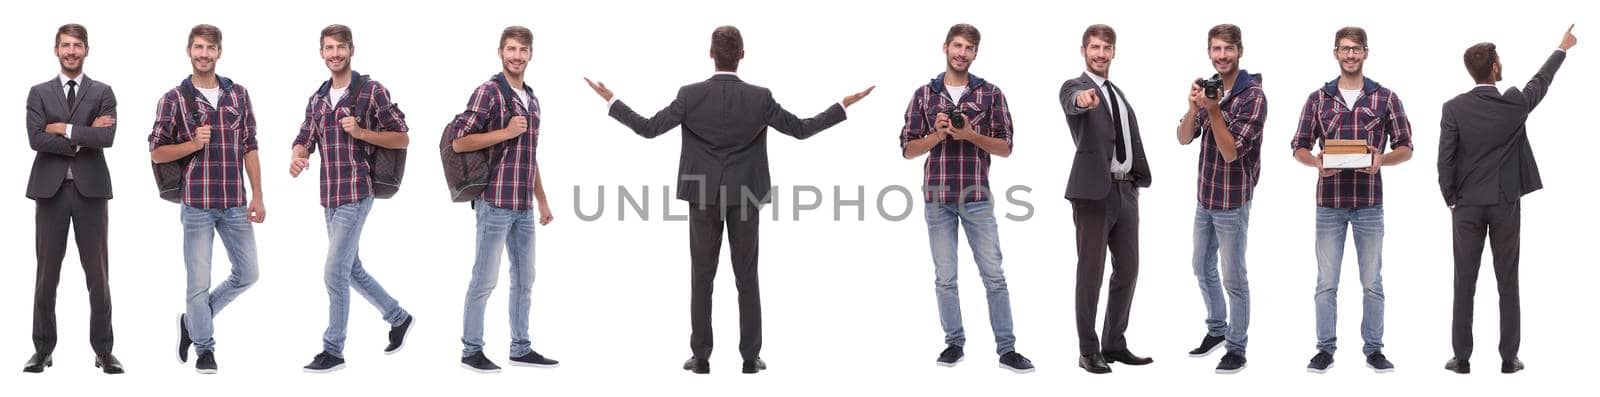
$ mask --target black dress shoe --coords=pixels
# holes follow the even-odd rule
[[[97,355],[95,359],[95,366],[107,374],[124,374],[124,369],[121,363],[111,354],[105,354],[103,355]]]
[[[1460,359],[1452,358],[1445,364],[1445,369],[1460,374],[1466,374],[1470,373],[1470,365],[1468,361]]]
[[[753,360],[744,360],[742,367],[742,373],[749,374],[754,374],[767,369],[767,366],[763,359],[758,358]]]
[[[1150,364],[1155,361],[1151,358],[1137,356],[1127,349],[1117,351],[1109,351],[1103,352],[1104,361],[1108,363],[1113,363],[1118,362],[1129,365],[1138,366]]]
[[[1103,355],[1099,353],[1092,353],[1081,356],[1078,365],[1089,373],[1098,374],[1106,374],[1112,372]]]
[[[52,355],[35,353],[33,354],[25,365],[23,371],[29,373],[42,373],[44,369],[53,365]]]
[[[710,370],[709,360],[703,359],[689,358],[683,365],[683,369],[698,374],[709,374]]]
[[[1502,365],[1501,372],[1505,374],[1510,374],[1518,372],[1526,368],[1524,365],[1518,358],[1513,358],[1509,360],[1503,361]]]

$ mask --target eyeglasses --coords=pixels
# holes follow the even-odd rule
[[[1336,52],[1346,54],[1363,54],[1367,51],[1367,47],[1363,46],[1340,46],[1335,48]]]

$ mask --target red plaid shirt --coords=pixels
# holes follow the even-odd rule
[[[365,117],[358,117],[358,125],[373,131],[406,133],[408,129],[404,114],[392,100],[386,88],[376,81],[367,80],[359,93],[346,93],[335,106],[329,104],[330,81],[324,83],[309,99],[303,123],[292,145],[305,147],[308,153],[315,153],[318,146],[322,147],[320,158],[320,199],[323,207],[332,208],[362,200],[372,195],[368,158],[376,146],[352,137],[342,127],[339,120],[350,115],[350,108],[361,103],[366,108],[355,110]]]
[[[1220,104],[1224,120],[1235,142],[1237,157],[1231,164],[1224,159],[1216,144],[1210,125],[1208,112],[1198,112],[1194,121],[1195,136],[1202,141],[1202,147],[1199,155],[1197,201],[1204,209],[1237,209],[1253,198],[1253,191],[1260,178],[1260,146],[1267,114],[1267,102],[1259,74],[1252,75],[1242,69],[1232,89]]]
[[[970,75],[966,90],[961,98],[950,98],[942,72],[928,84],[917,89],[905,113],[905,123],[899,136],[902,153],[909,142],[926,137],[933,129],[937,115],[947,109],[958,108],[966,112],[969,122],[977,134],[1002,139],[1009,148],[1012,144],[1013,126],[1005,96],[997,87],[974,75]],[[947,138],[930,150],[924,165],[924,192],[926,201],[944,203],[979,202],[990,200],[988,173],[992,156],[971,142]]]
[[[1348,106],[1338,88],[1337,79],[1309,95],[1301,114],[1299,126],[1291,144],[1292,149],[1312,149],[1313,145],[1321,145],[1325,139],[1363,140],[1381,152],[1389,140],[1393,139],[1392,148],[1412,147],[1411,128],[1400,99],[1390,90],[1369,79],[1366,80],[1361,94],[1352,106]],[[1318,206],[1333,208],[1360,208],[1382,204],[1383,185],[1381,174],[1370,174],[1352,169],[1343,169],[1333,176],[1319,178],[1316,199]]]
[[[218,76],[221,93],[218,104],[212,104],[196,90],[195,101],[204,120],[201,124],[212,126],[210,142],[202,149],[192,154],[190,163],[186,169],[182,189],[183,204],[190,207],[210,209],[240,207],[246,204],[246,190],[243,178],[244,155],[257,150],[256,123],[248,93],[243,86],[235,84],[229,79]],[[150,151],[154,151],[158,147],[190,141],[197,125],[191,125],[188,116],[190,112],[180,91],[183,86],[193,86],[187,77],[179,86],[168,91],[159,100],[153,129],[148,138]]]
[[[505,128],[513,116],[523,116],[527,118],[529,131],[513,139],[502,142],[488,148],[497,162],[481,198],[490,205],[500,208],[522,211],[535,208],[533,187],[537,165],[536,153],[540,123],[540,106],[532,91],[525,84],[522,88],[529,98],[529,104],[514,103],[510,106],[505,106],[504,99],[508,95],[518,102],[522,101],[513,93],[502,93],[500,86],[505,78],[497,73],[490,81],[479,86],[469,100],[463,122],[455,125],[454,135],[458,139],[469,134],[482,133]]]

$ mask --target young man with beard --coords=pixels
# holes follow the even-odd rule
[[[352,287],[376,307],[390,327],[385,354],[397,353],[414,323],[414,318],[367,272],[358,255],[360,237],[374,201],[370,154],[376,148],[403,149],[409,142],[405,117],[383,84],[351,71],[351,59],[355,51],[352,32],[347,26],[334,24],[324,28],[320,35],[320,55],[332,75],[309,99],[304,120],[292,147],[289,174],[295,178],[309,166],[308,154],[321,146],[320,193],[329,239],[323,277],[329,298],[329,323],[323,338],[323,349],[303,370],[316,373],[336,371],[345,367],[343,351],[349,313],[350,291]]]
[[[468,370],[484,373],[499,372],[501,368],[484,355],[483,325],[487,299],[496,286],[502,250],[509,254],[511,344],[509,358],[513,365],[553,368],[560,364],[532,350],[528,330],[534,268],[534,224],[547,225],[554,219],[546,201],[536,154],[540,121],[540,106],[537,98],[524,82],[524,74],[532,56],[532,32],[523,26],[509,26],[502,31],[498,49],[503,71],[475,89],[464,112],[452,124],[452,149],[459,153],[487,150],[496,161],[487,186],[473,204],[477,219],[475,262],[465,299],[461,365]]]
[[[1318,171],[1315,217],[1316,254],[1318,269],[1315,295],[1317,351],[1306,368],[1312,373],[1324,373],[1333,365],[1336,339],[1337,291],[1347,229],[1353,229],[1363,296],[1362,335],[1367,366],[1380,373],[1392,372],[1394,367],[1383,353],[1384,295],[1381,279],[1384,220],[1382,167],[1397,165],[1410,159],[1413,151],[1410,123],[1400,100],[1393,91],[1364,76],[1363,66],[1369,52],[1365,29],[1346,26],[1335,33],[1334,55],[1341,68],[1340,76],[1309,95],[1301,114],[1298,130],[1290,143],[1297,161]],[[1326,140],[1363,140],[1372,159],[1369,166],[1362,168],[1325,168]],[[1324,151],[1315,155],[1310,151],[1319,144]],[[1392,151],[1384,154],[1385,143],[1391,141]]]
[[[925,217],[934,265],[936,299],[947,346],[935,361],[940,366],[953,366],[964,358],[965,336],[962,323],[957,283],[958,228],[965,231],[986,290],[990,322],[1001,367],[1019,373],[1033,372],[1034,367],[1030,360],[1016,352],[1009,295],[1001,263],[1002,258],[988,175],[991,156],[1008,157],[1012,150],[1012,122],[1005,97],[995,85],[968,72],[977,55],[981,34],[970,24],[956,24],[949,29],[942,49],[946,59],[946,70],[916,90],[904,115],[905,121],[900,136],[902,156],[909,160],[927,154],[924,166]]]
[[[1267,103],[1259,74],[1251,74],[1238,67],[1244,50],[1241,30],[1235,25],[1221,24],[1208,31],[1208,55],[1216,73],[1209,81],[1220,81],[1220,87],[1202,88],[1199,83],[1191,84],[1188,96],[1189,107],[1176,129],[1179,144],[1187,145],[1199,138],[1202,144],[1198,160],[1197,208],[1195,213],[1193,266],[1207,311],[1206,320],[1207,332],[1199,347],[1190,351],[1192,357],[1207,356],[1225,341],[1227,352],[1217,366],[1216,373],[1231,374],[1244,369],[1250,306],[1245,257],[1251,200],[1260,175],[1260,148],[1267,111]]]
[[[180,361],[186,362],[191,342],[197,357],[195,370],[204,375],[218,372],[214,354],[213,317],[258,279],[258,263],[252,223],[264,223],[265,215],[256,137],[256,123],[249,95],[243,86],[216,74],[216,65],[222,54],[222,34],[216,26],[202,24],[191,28],[186,51],[191,59],[192,75],[160,98],[152,132],[149,137],[152,161],[159,164],[188,159],[183,178],[181,212],[187,280],[186,311],[179,317],[180,337],[178,352]],[[232,266],[229,278],[214,289],[210,289],[213,234],[220,234]],[[248,174],[250,181],[248,202],[241,173]]]

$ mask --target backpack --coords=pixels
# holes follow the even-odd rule
[[[493,170],[499,161],[494,157],[492,147],[470,152],[456,153],[453,148],[453,142],[456,137],[453,132],[459,124],[463,122],[466,112],[455,117],[444,129],[439,147],[446,183],[453,202],[470,202],[478,198],[487,186]],[[505,80],[497,76],[495,80],[501,93],[503,106],[512,106],[514,94]]]
[[[404,175],[407,150],[403,148],[393,149],[368,144],[367,156],[372,192],[376,198],[385,199],[393,197],[397,193]],[[349,114],[357,119],[357,125],[369,126],[373,124],[367,120],[365,111],[371,105],[363,101],[361,93],[367,89],[368,77],[352,72],[352,80],[346,95],[351,95]]]
[[[184,184],[184,176],[194,155],[191,154],[180,159],[165,163],[151,163],[159,197],[167,201],[182,204],[182,188]],[[190,128],[197,128],[202,125],[204,118],[197,105],[196,97],[198,93],[188,81],[180,85],[179,90],[186,112],[182,118],[186,126]]]

